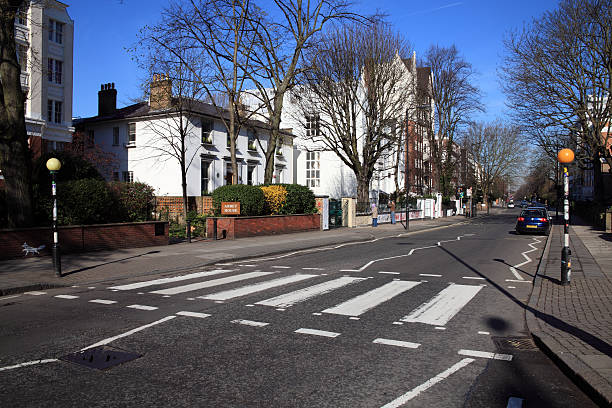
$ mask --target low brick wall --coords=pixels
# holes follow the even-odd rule
[[[169,240],[168,229],[168,222],[158,221],[147,222],[125,223],[90,225],[68,226],[59,227],[59,242],[62,253],[83,252],[102,250],[109,250],[121,248],[131,248],[164,245],[168,245]],[[0,259],[7,259],[24,256],[22,244],[26,243],[32,247],[46,246],[40,254],[50,254],[53,241],[51,227],[43,228],[9,229],[0,229]]]
[[[280,215],[249,217],[216,217],[217,221],[217,235],[219,239],[224,237],[228,239],[233,239],[254,236],[271,235],[316,230],[320,230],[320,224],[321,220],[319,214],[308,214],[306,215]],[[207,217],[207,238],[213,238],[214,222],[215,217]]]

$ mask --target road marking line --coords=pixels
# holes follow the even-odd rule
[[[350,269],[341,269],[340,272],[359,272],[362,270]]]
[[[187,300],[192,301],[196,300],[194,299],[196,298],[187,298]]]
[[[96,299],[88,301],[91,303],[105,304],[106,305],[113,304],[117,303],[117,301],[109,300],[97,299]]]
[[[419,274],[419,276],[432,277],[442,277],[442,275],[436,274]]]
[[[398,325],[402,325],[405,323],[401,322],[396,322],[398,321],[394,322],[391,324]]]
[[[284,311],[287,309],[283,308],[277,308],[275,310],[280,311]]]
[[[111,291],[116,292],[120,290],[117,289],[111,289]]]
[[[394,400],[383,406],[382,408],[396,408],[403,405],[436,384],[444,380],[457,371],[476,360],[469,358],[465,358],[444,371],[438,374],[424,383],[418,386]]]
[[[361,320],[359,319],[361,318],[352,316],[348,318],[351,320]]]
[[[532,262],[532,259],[528,256],[526,254],[537,250],[538,248],[533,245],[536,243],[541,243],[541,240],[537,239],[538,238],[533,238],[534,242],[528,244],[532,249],[521,253],[521,255],[527,260],[523,262],[515,265],[514,265],[509,268],[510,270],[513,274],[518,279],[522,281],[524,278],[520,275],[516,269],[528,263]]]
[[[150,311],[158,309],[158,307],[144,305],[140,305],[134,304],[135,305],[130,305],[125,307],[135,309],[141,310]]]
[[[373,341],[373,343],[377,344],[381,344],[395,346],[409,348],[415,349],[419,347],[421,344],[417,343],[402,341],[387,339],[382,338],[378,338]]]
[[[284,294],[255,303],[261,305],[286,308],[296,304],[330,292],[337,289],[365,279],[360,277],[342,277],[337,279],[325,282],[309,287]]]
[[[47,294],[47,292],[41,291],[32,291],[28,292],[24,292],[24,294],[35,296],[39,296]]]
[[[252,304],[248,304],[244,306],[248,307],[253,307],[256,305]]]
[[[217,269],[212,271],[200,272],[174,277],[166,278],[162,278],[149,281],[137,282],[129,284],[111,287],[108,289],[115,290],[129,290],[136,289],[144,287],[176,282],[186,280],[193,279],[215,275],[223,273],[231,272],[234,270],[221,269]]]
[[[384,285],[330,308],[323,310],[323,313],[336,314],[350,316],[358,316],[404,292],[420,284],[422,282],[410,281],[392,281]]]
[[[78,288],[80,286],[76,285],[73,285],[70,287],[74,288]]]
[[[523,404],[524,399],[519,398],[515,397],[510,397],[508,401],[507,406],[506,408],[523,408],[524,405]]]
[[[258,265],[248,264],[242,264],[237,266],[244,267],[255,267]]]
[[[484,331],[478,331],[478,334],[483,335],[490,335],[490,332]]]
[[[271,266],[271,268],[280,269],[291,269],[291,267],[289,266]]]
[[[309,267],[300,268],[303,270],[314,270],[321,271],[325,269],[323,268]]]
[[[398,275],[401,273],[397,272],[390,272],[384,271],[380,271],[377,273],[382,274]]]
[[[312,315],[319,316],[320,316],[323,314],[319,312],[315,312],[313,313],[312,314]]]
[[[18,368],[40,364],[43,364],[60,361],[57,359],[43,359],[39,360],[36,360],[22,363],[10,366],[0,367],[0,371],[5,371]]]
[[[504,281],[508,282],[523,283],[531,283],[531,281],[523,280],[517,280],[507,279]]]
[[[168,298],[172,296],[169,295],[168,295],[161,296],[164,298]]]
[[[10,296],[0,297],[0,300],[5,300],[19,297],[21,295],[12,295]]]
[[[295,333],[304,334],[314,335],[326,337],[334,338],[340,335],[340,333],[331,332],[329,331],[325,331],[313,329],[299,328],[301,329],[296,330]]]
[[[212,316],[209,314],[196,312],[184,311],[179,311],[181,312],[177,312],[176,315],[183,316],[191,317],[206,318]]]
[[[136,328],[129,331],[100,341],[94,344],[81,349],[80,351],[86,350],[110,343],[115,340],[122,338],[156,325],[175,318],[178,316],[172,315],[173,316],[168,316],[161,319],[153,322]]]
[[[93,285],[92,287],[88,287],[88,289],[95,289],[95,288]]]
[[[231,266],[234,264],[232,263],[219,263],[215,264],[215,266]]]
[[[515,289],[517,287],[513,286],[508,286],[507,288],[511,289]]]
[[[227,300],[251,294],[272,288],[298,282],[318,276],[316,275],[297,274],[272,280],[254,284],[241,287],[198,297],[198,298],[212,300]]]
[[[469,350],[462,349],[458,351],[458,355],[463,355],[471,357],[476,357],[492,359],[498,360],[509,361],[513,359],[513,355],[494,353],[481,351]]]
[[[173,295],[217,286],[249,279],[266,276],[271,274],[274,272],[249,272],[247,273],[215,279],[208,281],[200,282],[159,290],[149,292],[149,293],[165,295]]]
[[[518,280],[523,280],[523,278],[518,272],[515,268],[516,267],[510,267],[509,269]]]
[[[446,330],[446,327],[435,327],[436,330]]]
[[[464,279],[480,280],[485,280],[485,278],[479,277],[461,277]]]
[[[57,295],[53,297],[64,299],[74,299],[79,298],[79,296],[69,295]]]
[[[235,319],[237,320],[232,320],[231,323],[246,325],[256,327],[263,327],[268,325],[270,324],[266,322],[250,321],[252,320]]]
[[[443,326],[457,314],[483,287],[481,286],[452,284],[440,292],[431,300],[423,304],[408,315],[399,320],[399,321],[422,323],[438,326]]]

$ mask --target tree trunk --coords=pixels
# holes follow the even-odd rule
[[[266,162],[264,176],[264,183],[268,184],[272,182],[275,166],[275,161],[276,147],[280,137],[280,132],[281,114],[283,107],[283,102],[284,90],[280,90],[275,96],[273,103],[274,103],[274,111],[270,118],[270,135],[265,157]]]
[[[357,182],[357,204],[365,207],[367,202],[369,205],[369,184],[370,180],[366,177],[362,175],[356,174]],[[362,211],[367,210],[367,208],[361,208]]]
[[[5,181],[8,227],[21,227],[31,225],[33,221],[32,216],[31,155],[28,147],[24,111],[24,97],[20,81],[20,66],[17,60],[15,44],[14,29],[15,12],[23,1],[14,1],[0,0],[0,53],[0,111],[0,165]]]

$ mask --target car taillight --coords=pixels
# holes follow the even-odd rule
[[[518,217],[518,221],[524,221],[525,220],[524,217]]]
[[[549,221],[545,218],[539,218],[538,220],[541,222],[547,222]]]

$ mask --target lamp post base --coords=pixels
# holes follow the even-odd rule
[[[568,285],[571,280],[571,252],[568,247],[563,247],[562,251],[561,270],[561,285]]]
[[[57,277],[62,277],[61,262],[60,249],[59,244],[54,243],[52,247],[53,266]]]

